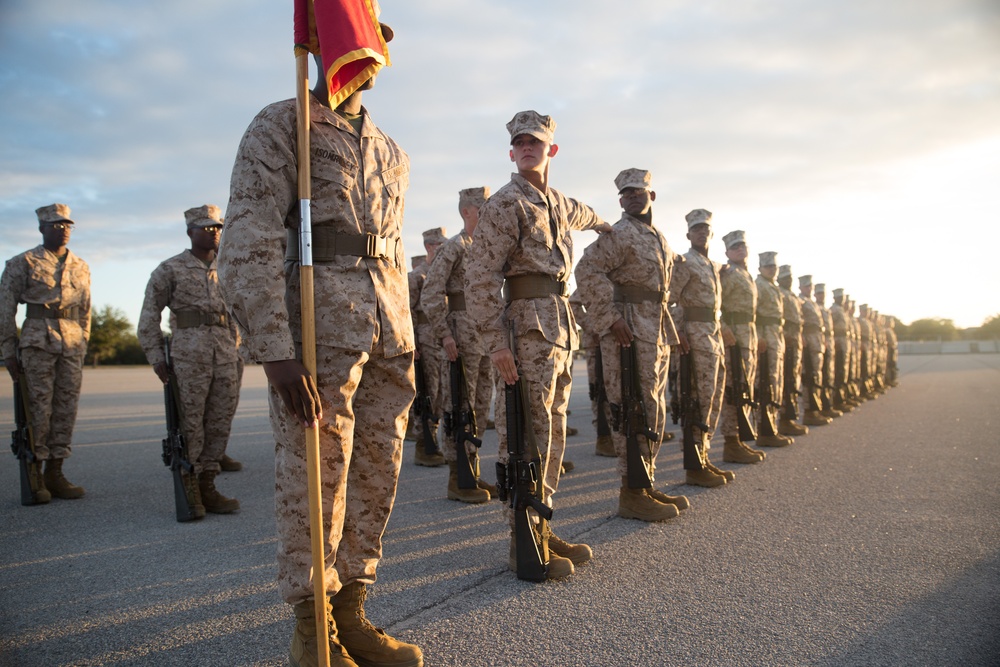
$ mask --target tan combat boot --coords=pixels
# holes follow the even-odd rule
[[[301,603],[294,605],[293,609],[296,617],[296,623],[289,654],[289,660],[292,667],[316,667],[318,663],[318,651],[314,599],[309,599]],[[357,667],[357,663],[353,660],[339,642],[336,626],[332,622],[332,618],[328,599],[327,604],[327,614],[331,621],[328,627],[330,660],[331,667]]]
[[[546,548],[548,556],[548,563],[546,571],[546,579],[561,579],[572,575],[576,572],[573,562],[569,559],[554,553]],[[512,531],[510,541],[508,566],[511,571],[517,573],[516,540]]]
[[[36,462],[27,464],[28,466],[29,485],[34,488],[32,495],[33,504],[46,504],[50,502],[52,498],[52,494],[46,487],[42,463]]]
[[[646,489],[632,489],[623,483],[619,493],[618,516],[649,522],[655,522],[664,521],[679,516],[679,510],[675,505],[662,503],[646,493]]]
[[[181,473],[186,498],[191,510],[191,519],[194,520],[204,518],[206,511],[201,496],[198,477],[192,472],[187,472],[182,470]]]
[[[205,510],[210,513],[221,514],[233,513],[241,508],[238,500],[234,498],[229,498],[221,494],[215,487],[214,481],[219,471],[211,471],[205,470],[198,475],[199,489]]]
[[[223,458],[220,461],[220,466],[223,472],[232,472],[241,471],[243,467],[242,463],[232,458],[228,454],[224,454]]]
[[[436,453],[428,454],[424,446],[422,428],[420,432],[416,437],[414,456],[414,464],[419,466],[430,467],[437,467],[445,465],[446,461],[439,448]],[[432,429],[433,433],[437,433],[437,424],[433,424]]]
[[[457,462],[449,462],[449,476],[447,488],[447,498],[449,499],[467,503],[476,504],[487,503],[490,499],[491,495],[489,491],[479,487],[471,489],[463,489],[458,487]]]
[[[808,434],[808,428],[789,419],[783,419],[779,421],[778,433],[782,435],[793,436],[799,436]]]
[[[767,435],[758,435],[757,444],[764,447],[783,447],[792,444],[793,440],[787,436],[775,435],[765,436]]]
[[[546,523],[548,538],[548,543],[550,558],[553,553],[557,556],[568,559],[576,566],[581,565],[591,560],[593,553],[589,545],[581,543],[569,543],[556,536],[552,531],[550,525]]]
[[[63,499],[79,499],[85,495],[85,488],[74,485],[65,478],[62,471],[63,459],[48,459],[45,465],[45,469],[43,477],[45,487],[52,497]]]
[[[690,507],[690,503],[687,497],[682,495],[676,496],[669,495],[654,488],[650,488],[646,490],[647,495],[662,503],[674,505],[679,510],[685,510]]]
[[[803,424],[810,426],[817,426],[826,425],[832,422],[832,418],[824,415],[818,411],[810,410],[805,413],[803,420]]]
[[[611,435],[603,435],[597,437],[595,448],[595,454],[599,456],[610,457],[615,457],[617,456]]]
[[[686,470],[686,484],[711,488],[727,484],[726,478],[713,472],[706,467],[700,471]]]
[[[497,491],[496,486],[488,483],[481,478],[477,478],[477,487],[482,490],[486,491],[489,495],[491,499],[497,497]]]
[[[715,474],[724,477],[727,483],[735,480],[735,472],[718,468],[708,460],[706,455],[705,466],[706,468]]]
[[[755,454],[747,446],[741,446],[741,442],[737,436],[725,436],[723,452],[723,462],[746,464],[755,464],[761,462],[763,459]]]
[[[843,416],[843,412],[837,409],[831,407],[820,411],[820,414],[825,417],[831,418],[831,419]]]
[[[386,634],[383,630],[372,625],[365,616],[364,603],[366,596],[365,584],[356,581],[345,586],[331,599],[333,623],[336,627],[340,642],[357,664],[361,667],[388,666],[395,667],[423,667],[422,650],[415,645],[399,641]]]

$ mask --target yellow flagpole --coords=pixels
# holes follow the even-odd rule
[[[311,198],[310,129],[308,66],[308,53],[304,52],[296,56],[297,106],[298,190],[300,210],[300,224],[299,237],[302,353],[304,366],[316,382],[317,372],[311,222],[310,202]],[[307,465],[313,583],[317,637],[317,658],[319,667],[330,667],[329,643],[329,619],[327,608],[325,565],[326,546],[324,536],[318,423],[314,423],[305,430],[306,459]]]

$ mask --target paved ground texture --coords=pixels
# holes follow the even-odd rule
[[[563,537],[592,544],[596,557],[568,581],[539,584],[520,582],[506,567],[506,536],[499,503],[472,507],[445,500],[446,468],[416,468],[408,441],[396,507],[385,537],[385,556],[367,605],[370,619],[423,648],[428,666],[727,665],[1000,665],[1000,355],[903,356],[901,386],[751,466],[732,466],[737,480],[718,490],[683,488],[679,446],[669,442],[661,452],[658,485],[688,494],[693,507],[675,520],[651,525],[615,517],[618,480],[611,459],[595,457],[583,364],[578,363],[570,423],[581,430],[568,444],[576,469],[562,480],[553,526]],[[174,520],[170,472],[159,461],[163,424],[160,388],[150,368],[87,370],[73,456],[65,466],[69,479],[88,488],[86,499],[20,507],[16,461],[8,455],[0,473],[0,666],[283,665],[294,622],[275,587],[272,452],[262,371],[249,367],[229,452],[245,464],[243,472],[222,474],[218,487],[242,502],[241,512],[181,525]],[[6,434],[12,421],[10,382],[0,384],[0,429]],[[483,469],[491,478],[497,436],[489,431]]]

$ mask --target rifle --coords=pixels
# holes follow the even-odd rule
[[[645,437],[649,443],[659,442],[660,435],[648,427],[638,370],[636,346],[637,341],[633,340],[632,345],[620,348],[621,360],[621,398],[620,417],[618,421],[619,431],[626,437],[626,457],[627,483],[629,488],[634,489],[652,488],[652,482],[649,469],[652,463],[652,452],[650,452],[650,461],[648,465],[640,449],[639,436]]]
[[[774,415],[770,407],[780,407],[774,400],[769,370],[769,355],[767,350],[759,353],[758,380],[758,393],[760,397],[759,405],[760,413],[760,431],[766,437],[777,435],[777,429],[774,420]]]
[[[437,443],[435,430],[432,425],[434,421],[430,396],[427,387],[426,377],[422,359],[415,359],[414,363],[415,371],[416,397],[415,402],[417,415],[421,423],[423,448],[426,455],[431,456],[441,454]]]
[[[173,478],[176,518],[178,522],[185,522],[205,517],[205,509],[201,502],[197,479],[191,463],[188,458],[187,446],[181,428],[181,415],[178,382],[173,370],[170,354],[170,339],[165,337],[164,346],[168,371],[168,382],[164,387],[164,398],[167,433],[167,437],[162,440],[162,458],[164,465],[170,468]]]
[[[730,404],[737,408],[738,433],[739,439],[744,442],[757,440],[757,435],[752,418],[752,410],[757,408],[758,404],[754,401],[747,381],[744,363],[740,347],[738,343],[728,347],[729,365],[732,370],[731,392],[728,397]]]
[[[700,429],[702,433],[708,433],[709,427],[703,421],[699,399],[694,396],[693,385],[694,368],[693,363],[693,353],[680,354],[679,368],[677,375],[678,393],[678,415],[682,425],[682,435],[683,469],[688,470],[702,470],[704,466],[704,453],[702,449],[695,440],[695,428]]]
[[[611,435],[611,429],[608,420],[606,409],[608,402],[604,380],[603,364],[602,353],[599,345],[594,349],[595,357],[595,375],[594,382],[590,387],[590,400],[595,401],[597,412],[596,418],[597,436],[607,436]]]
[[[527,388],[524,376],[520,375],[515,385],[505,384],[506,419],[507,431],[506,435],[508,459],[506,464],[500,462],[496,463],[498,497],[513,509],[517,575],[519,579],[538,582],[546,579],[549,557],[545,522],[551,519],[553,512],[542,500],[541,460],[531,427],[531,416],[525,401]],[[533,509],[539,518],[537,530],[533,527],[534,521],[528,509]],[[510,350],[515,351],[513,328],[510,335]]]
[[[34,444],[27,385],[19,347],[16,351],[17,364],[22,371],[18,379],[13,381],[13,390],[15,421],[15,429],[11,434],[11,450],[19,461],[20,475],[20,488],[21,504],[27,506],[46,503],[45,495],[51,496],[41,483],[42,477],[41,470],[42,462],[37,459]]]
[[[454,361],[449,362],[452,411],[445,418],[446,431],[454,440],[456,452],[457,484],[460,489],[475,489],[480,475],[478,453],[470,454],[464,443],[471,442],[477,449],[482,446],[482,441],[478,436],[475,412],[469,403],[467,382],[463,358],[459,357]]]

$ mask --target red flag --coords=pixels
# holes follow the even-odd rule
[[[294,25],[295,51],[297,55],[304,51],[322,55],[331,108],[335,108],[382,68],[391,64],[386,43],[381,31],[378,16],[379,10],[377,0],[295,0]]]

